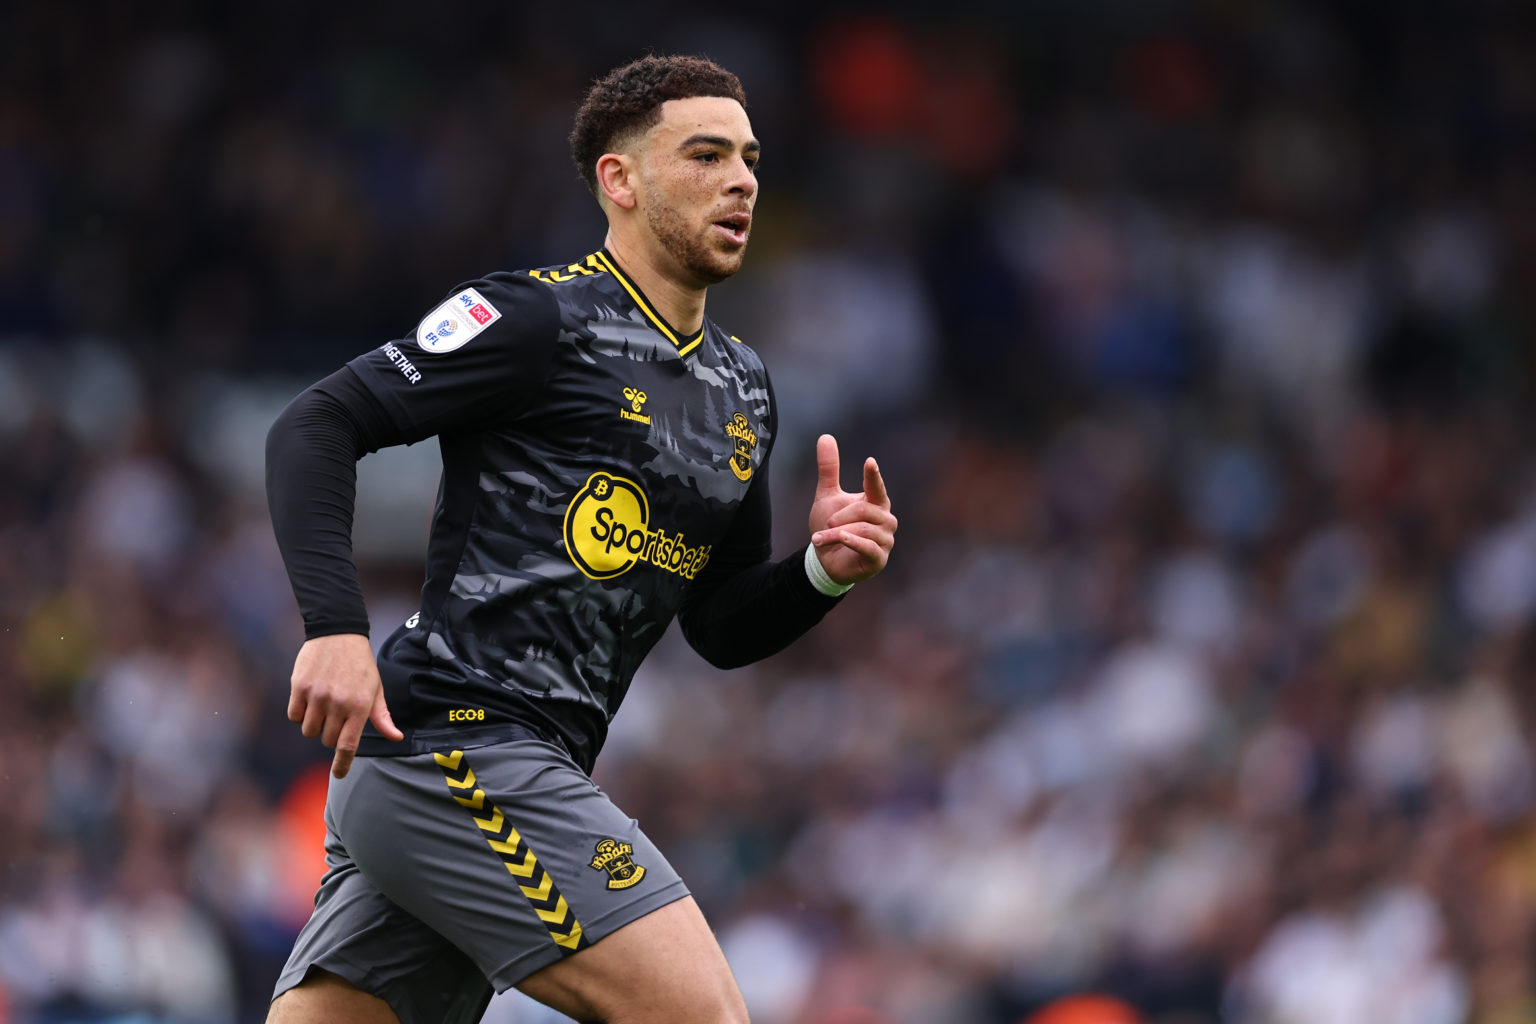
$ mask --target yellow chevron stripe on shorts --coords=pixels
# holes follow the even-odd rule
[[[464,760],[462,751],[456,750],[449,754],[435,753],[433,758],[444,771],[448,787],[456,802],[468,809],[473,819],[483,832],[490,847],[500,858],[556,944],[574,951],[589,945],[580,924],[553,880],[511,822],[494,804],[488,802],[483,789],[478,788],[473,771]]]

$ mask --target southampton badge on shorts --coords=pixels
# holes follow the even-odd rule
[[[590,867],[596,870],[606,870],[610,876],[606,887],[611,890],[625,889],[639,883],[644,876],[646,869],[636,864],[632,858],[633,848],[631,844],[621,842],[608,838],[596,844],[596,855],[590,863]]]

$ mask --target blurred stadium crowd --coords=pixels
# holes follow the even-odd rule
[[[711,295],[711,315],[766,355],[787,420],[774,479],[782,552],[802,543],[815,433],[832,429],[849,459],[878,454],[903,524],[894,562],[792,651],[749,669],[719,674],[671,636],[641,670],[597,778],[670,855],[716,927],[759,1024],[1016,1024],[1072,993],[1117,996],[1150,1024],[1517,1024],[1536,1020],[1536,469],[1528,447],[1536,336],[1536,17],[1518,1],[1097,3],[869,13],[790,3],[773,25],[660,4],[642,20],[498,7],[372,9],[367,23],[319,5],[21,4],[0,12],[0,531],[0,1023],[229,1024],[258,1020],[317,879],[326,754],[283,718],[291,658],[302,636],[259,489],[261,435],[285,399],[357,352],[401,334],[454,283],[497,269],[570,261],[601,242],[600,219],[569,164],[562,136],[587,80],[644,49],[708,53],[742,75],[765,152],[758,223],[746,272]],[[403,502],[359,547],[377,639],[414,608],[432,477],[402,497],[394,473],[366,503]],[[506,998],[486,1018],[504,1024],[556,1019]]]

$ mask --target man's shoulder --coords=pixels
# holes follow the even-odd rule
[[[419,321],[416,336],[421,347],[431,352],[447,352],[459,347],[483,330],[503,333],[509,328],[519,331],[532,327],[558,324],[558,303],[525,271],[495,271],[478,278],[460,283]]]
[[[443,300],[443,304],[461,303],[467,307],[473,302],[484,298],[497,305],[504,303],[513,305],[531,303],[541,306],[550,305],[552,296],[558,301],[574,299],[564,287],[576,282],[593,282],[608,272],[596,262],[593,255],[582,262],[530,269],[500,270],[488,273],[482,277],[461,283]]]
[[[527,270],[520,272],[525,276],[543,284],[558,288],[583,283],[593,283],[597,280],[608,276],[609,270],[600,253],[594,252],[575,262],[567,264],[559,264]]]
[[[716,345],[727,359],[749,368],[766,373],[766,365],[761,357],[750,344],[710,319],[706,319]]]
[[[461,282],[441,300],[428,316],[437,315],[444,308],[470,310],[478,303],[484,303],[494,311],[503,311],[508,307],[528,304],[543,305],[549,302],[545,291],[536,284],[527,271],[493,271],[479,278]]]
[[[600,253],[592,253],[575,262],[530,269],[516,272],[524,280],[543,293],[561,312],[563,319],[572,324],[582,324],[591,319],[594,310],[608,308],[624,299],[622,287],[614,278],[610,267]]]

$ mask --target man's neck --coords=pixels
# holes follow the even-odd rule
[[[692,287],[679,282],[675,276],[658,267],[642,248],[619,239],[610,231],[605,240],[605,246],[615,259],[621,269],[640,289],[655,307],[655,311],[669,324],[682,334],[691,337],[703,328],[706,288]]]

